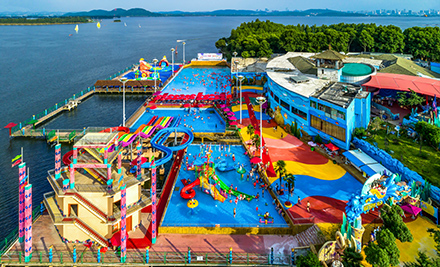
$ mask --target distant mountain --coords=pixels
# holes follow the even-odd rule
[[[326,9],[311,9],[303,11],[274,11],[252,10],[243,10],[225,9],[223,10],[195,12],[171,11],[157,12],[160,14],[166,16],[363,16],[365,15],[346,12],[332,10]]]
[[[192,12],[178,11],[151,12],[141,8],[135,8],[127,10],[118,8],[110,11],[102,10],[94,10],[86,12],[73,12],[64,14],[64,16],[83,16],[95,18],[97,17],[101,18],[124,17],[147,17],[170,16],[365,16],[361,14],[345,12],[327,9],[311,9],[303,11],[274,11],[252,10],[243,10],[227,9],[211,11]]]
[[[82,16],[96,18],[98,17],[101,18],[126,17],[153,17],[162,16],[162,15],[158,13],[154,13],[144,9],[140,8],[135,8],[127,10],[119,8],[117,8],[110,11],[102,10],[93,10],[85,12],[72,12],[64,14],[64,16]]]

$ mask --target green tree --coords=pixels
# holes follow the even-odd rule
[[[367,262],[374,266],[381,267],[389,267],[390,265],[390,261],[386,251],[384,250],[376,244],[375,243],[371,243],[363,250],[365,251],[366,259]]]
[[[290,200],[290,192],[291,188],[295,186],[295,181],[296,179],[294,175],[290,173],[287,173],[283,178],[283,179],[287,184],[288,188],[287,197],[288,195],[288,200]]]
[[[322,266],[318,258],[313,252],[309,251],[306,255],[306,256],[301,255],[297,257],[296,266],[299,267],[320,267]]]
[[[246,132],[249,136],[253,136],[255,132],[255,130],[252,124],[249,124],[246,128]]]
[[[361,46],[363,47],[365,53],[366,52],[370,50],[374,47],[374,39],[368,31],[364,29],[361,33],[359,37],[359,41]]]
[[[353,248],[349,247],[345,249],[342,256],[344,267],[361,267],[361,261],[363,260],[363,256]]]
[[[394,236],[396,238],[402,242],[413,242],[413,237],[410,231],[404,222],[402,218],[404,213],[400,206],[396,205],[390,206],[386,204],[382,206],[380,216],[383,221],[383,225],[382,229],[388,229]]]
[[[440,128],[436,126],[423,121],[420,121],[416,123],[415,127],[415,131],[419,134],[420,138],[420,144],[422,147],[422,143],[425,142],[429,145],[435,148],[438,148],[440,141]],[[421,152],[421,148],[420,146],[420,150]]]
[[[427,256],[426,253],[418,251],[418,256],[415,262],[404,263],[404,267],[440,267],[440,259],[436,258],[437,259],[432,259]]]
[[[252,141],[254,145],[257,150],[257,152],[260,146],[260,136],[256,134],[255,133],[252,137]]]
[[[381,229],[377,234],[377,242],[371,242],[365,249],[366,261],[374,266],[383,267],[395,266],[400,263],[399,258],[400,260],[400,252],[396,244],[396,239],[393,234],[389,229]]]
[[[282,178],[286,172],[286,164],[284,160],[278,160],[275,164],[275,171],[279,176],[279,185],[281,188],[281,182]]]
[[[378,117],[374,117],[370,122],[369,127],[368,125],[369,131],[373,134],[373,138],[377,133],[377,131],[378,131],[383,128],[382,127],[383,123],[384,123],[383,120]]]
[[[357,138],[361,138],[366,135],[366,129],[362,127],[358,127],[360,128],[355,128],[353,132],[353,136]]]

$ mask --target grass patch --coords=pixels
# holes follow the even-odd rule
[[[420,147],[419,142],[405,136],[401,136],[398,138],[394,135],[388,134],[388,136],[384,130],[380,130],[376,136],[370,136],[365,140],[371,144],[377,143],[378,148],[386,151],[394,158],[402,162],[405,166],[421,175],[426,180],[436,186],[440,186],[440,152],[429,146],[423,145],[421,155],[419,151]]]

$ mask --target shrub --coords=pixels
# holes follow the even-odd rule
[[[353,136],[360,139],[364,136],[367,134],[365,133],[367,133],[365,128],[361,127],[359,128],[355,128],[353,132]]]

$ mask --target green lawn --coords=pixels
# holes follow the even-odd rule
[[[403,136],[398,137],[390,134],[387,135],[384,130],[380,130],[378,134],[373,138],[369,137],[365,140],[372,144],[376,142],[379,148],[388,152],[392,157],[397,159],[410,169],[420,174],[424,179],[429,181],[436,186],[440,186],[440,152],[429,146],[423,144],[421,156],[419,150],[420,146],[418,142],[414,142],[413,139]],[[386,135],[388,138],[388,146],[385,145]],[[389,153],[390,150],[395,153]],[[394,142],[398,139],[398,143]]]

